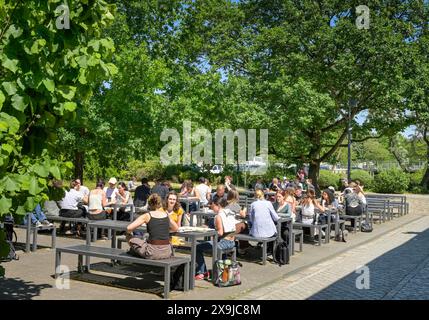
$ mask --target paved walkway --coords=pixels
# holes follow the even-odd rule
[[[429,236],[425,231],[429,224],[429,196],[410,196],[410,214],[379,225],[375,225],[373,233],[364,233],[350,234],[347,243],[333,241],[320,247],[304,243],[304,251],[293,256],[290,264],[280,267],[272,263],[262,266],[257,263],[259,258],[256,251],[256,261],[242,261],[242,285],[220,289],[205,281],[198,281],[195,290],[188,293],[173,291],[170,297],[175,300],[189,299],[204,300],[241,298],[268,299],[303,299],[366,298],[371,293],[375,299],[387,298],[400,299],[411,293],[420,297],[429,297],[428,286],[422,287],[420,283],[428,283],[429,265],[425,262]],[[162,278],[157,274],[159,270],[148,270],[126,266],[112,269],[106,260],[94,258],[90,261],[94,263],[91,274],[82,276],[75,274],[77,260],[76,256],[64,255],[62,263],[69,266],[72,273],[69,290],[60,290],[56,288],[56,281],[52,277],[54,269],[54,251],[45,247],[50,245],[50,236],[40,234],[39,240],[41,246],[37,252],[27,254],[19,252],[20,260],[2,264],[6,270],[6,278],[0,280],[0,299],[80,299],[99,300],[138,299],[162,299]],[[370,290],[359,290],[355,288],[356,276],[355,267],[366,263],[370,268]],[[57,237],[57,246],[65,246],[85,243],[83,239]],[[26,238],[23,229],[16,230],[20,241]],[[99,240],[97,246],[109,246],[111,242]]]
[[[309,299],[313,300],[352,299],[368,299],[372,300],[387,299],[429,299],[429,216],[425,216],[386,234],[373,241],[357,247],[326,261],[304,269],[271,284],[255,290],[238,298],[263,300],[270,299]],[[368,289],[365,289],[365,276],[362,269],[356,271],[362,266],[366,266],[368,272],[367,285]]]

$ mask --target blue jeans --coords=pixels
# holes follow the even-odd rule
[[[196,274],[202,274],[207,272],[207,269],[204,258],[204,252],[211,251],[213,247],[213,241],[207,241],[201,243],[197,245],[196,250],[196,263],[197,265]],[[217,248],[220,249],[230,249],[234,247],[235,247],[235,241],[228,240],[224,239],[221,239],[217,244]],[[212,258],[216,259],[216,256]]]
[[[32,225],[33,224],[34,224],[38,221],[43,221],[47,219],[41,208],[41,207],[39,203],[36,207],[34,212],[30,215]],[[27,216],[25,216],[23,222],[25,226],[27,223]]]

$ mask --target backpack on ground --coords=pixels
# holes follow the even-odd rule
[[[278,264],[280,266],[287,264],[289,264],[289,248],[286,242],[285,241],[281,241],[275,245],[273,252],[273,256],[274,262]]]
[[[225,287],[237,285],[241,285],[240,268],[239,263],[229,259],[224,260],[216,260],[216,266],[214,274],[215,278],[215,284],[219,287]]]
[[[8,262],[14,260],[19,260],[15,247],[13,243],[18,241],[17,240],[17,235],[13,228],[14,224],[14,219],[12,215],[6,215],[4,223],[4,227],[6,235],[6,242],[8,243],[9,247],[9,251],[8,255],[2,260]]]
[[[185,268],[184,264],[182,264],[178,266],[176,270],[172,273],[170,281],[170,290],[176,290],[183,291],[184,289],[184,276]]]
[[[372,232],[373,230],[372,226],[366,221],[363,221],[361,224],[361,231],[364,232]]]

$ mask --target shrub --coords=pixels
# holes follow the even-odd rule
[[[326,187],[332,186],[336,189],[338,189],[339,185],[338,184],[340,179],[340,175],[327,170],[320,170],[319,175],[319,179],[318,184],[321,189],[328,188]]]
[[[409,175],[398,169],[392,169],[390,170],[383,171],[376,175],[374,181],[374,191],[381,193],[402,193],[407,190],[410,183]]]
[[[180,182],[184,182],[184,180],[193,180],[195,182],[198,178],[199,177],[198,172],[195,172],[190,170],[186,170],[179,173],[179,180]]]
[[[374,179],[370,174],[370,173],[364,170],[352,170],[350,176],[351,180],[358,180],[362,183],[365,188],[365,190],[371,189],[373,186]]]
[[[410,179],[410,183],[409,188],[410,190],[416,187],[420,187],[420,183],[423,178],[425,171],[425,169],[421,169],[417,171],[410,174],[409,175]]]
[[[152,159],[146,160],[140,168],[136,170],[136,176],[138,180],[141,180],[141,178],[145,177],[151,180],[156,179],[163,178],[164,176],[164,169],[162,165],[159,160],[159,159],[154,158],[156,159]]]

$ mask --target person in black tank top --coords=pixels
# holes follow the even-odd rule
[[[170,258],[172,255],[172,248],[169,235],[170,231],[175,232],[178,228],[177,224],[164,212],[159,210],[162,207],[160,195],[156,194],[152,194],[148,200],[148,208],[150,212],[142,215],[133,222],[127,227],[127,237],[130,247],[130,253],[136,256],[144,258],[157,260]],[[137,237],[132,237],[132,231],[144,224],[146,224],[149,237],[147,241]]]

